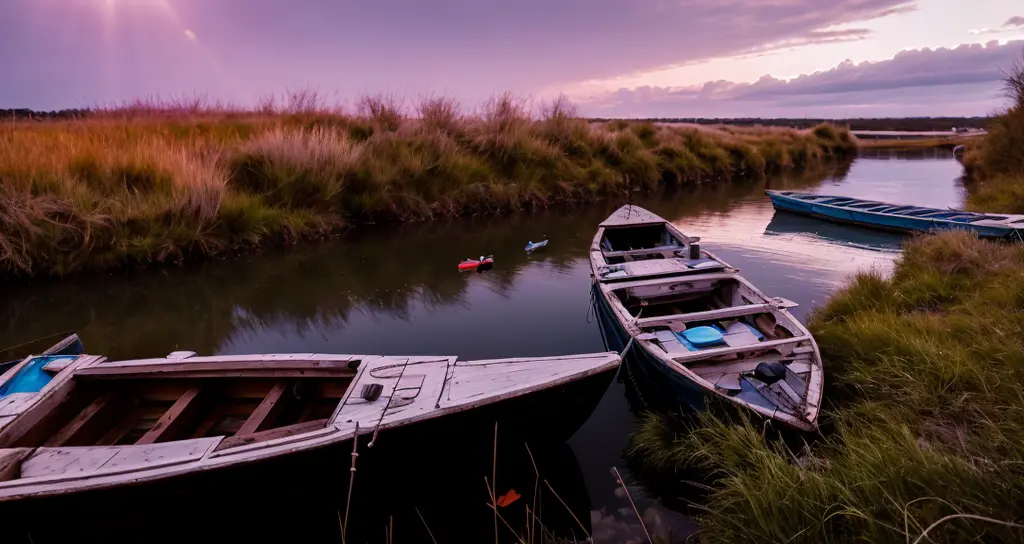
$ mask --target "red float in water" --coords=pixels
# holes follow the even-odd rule
[[[493,256],[482,257],[482,256],[478,259],[468,259],[461,262],[458,266],[459,270],[470,270],[479,268],[479,267],[492,265],[494,261]]]

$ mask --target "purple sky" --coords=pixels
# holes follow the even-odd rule
[[[1009,0],[978,0],[961,9],[941,0],[655,0],[362,0],[0,0],[0,64],[7,74],[0,82],[0,106],[45,109],[115,103],[140,97],[204,94],[214,99],[248,105],[259,95],[313,87],[333,101],[350,102],[361,93],[389,92],[413,99],[428,93],[452,95],[469,107],[503,90],[541,98],[564,92],[578,103],[583,114],[609,116],[798,116],[986,114],[999,106],[999,67],[1008,67],[1024,46],[1024,8]]]

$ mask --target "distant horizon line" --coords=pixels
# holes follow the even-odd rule
[[[579,116],[578,118],[596,122],[614,121],[618,120],[647,122],[686,122],[699,123],[703,121],[753,121],[757,120],[778,122],[785,121],[830,121],[834,122],[845,121],[900,120],[987,120],[997,116],[991,115],[960,116],[952,115],[844,117],[784,116],[763,117],[758,116],[710,117],[688,116],[675,116],[619,117]],[[98,113],[106,110],[99,107],[93,108],[85,107],[83,108],[42,109],[22,108],[0,108],[0,117],[5,118],[12,115],[35,115],[45,117],[56,117],[72,115]],[[250,109],[242,108],[227,113],[264,113],[255,107]],[[114,107],[107,111],[115,113],[122,108]],[[168,107],[165,111],[172,111],[173,107]],[[122,110],[126,112],[130,111],[130,107]],[[290,112],[275,112],[282,114]]]

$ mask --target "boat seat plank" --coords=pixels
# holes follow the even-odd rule
[[[639,256],[656,253],[661,253],[667,251],[672,251],[684,249],[684,247],[680,245],[664,245],[655,247],[626,250],[612,251],[604,251],[602,252],[605,257]]]
[[[205,399],[202,387],[193,387],[185,392],[135,444],[144,445],[173,439],[200,411]]]
[[[317,420],[299,423],[291,425],[245,435],[239,434],[223,439],[214,451],[219,451],[230,448],[259,442],[263,442],[314,431],[325,428],[329,420],[326,418]]]
[[[642,328],[660,325],[668,325],[673,322],[691,323],[702,321],[709,321],[753,315],[772,311],[776,307],[771,304],[765,303],[763,304],[752,304],[684,314],[677,314],[638,319],[635,324]]]
[[[762,362],[782,361],[793,360],[786,366],[794,372],[807,372],[810,368],[810,354],[803,354],[795,357],[781,358],[776,355],[771,356],[757,357],[733,362],[715,363],[705,363],[690,365],[686,368],[701,376],[728,373],[735,373],[750,372],[754,370],[758,364]]]
[[[753,350],[765,350],[782,346],[811,340],[810,335],[803,335],[782,339],[765,341],[753,346],[726,347],[705,349],[700,351],[692,352],[688,355],[674,358],[675,362],[686,363],[693,361],[697,361],[722,355],[726,355]]]
[[[42,368],[43,371],[53,374],[55,374],[63,370],[73,363],[76,359],[67,357],[62,357],[46,363]]]
[[[266,395],[257,408],[242,425],[236,433],[236,435],[246,435],[253,434],[272,422],[276,414],[280,412],[287,399],[284,395],[288,392],[289,382],[282,381],[275,384]]]

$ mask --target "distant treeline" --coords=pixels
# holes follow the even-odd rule
[[[0,109],[0,119],[7,120],[28,120],[32,119],[37,120],[66,119],[71,119],[85,117],[93,112],[89,109],[67,109],[56,111],[36,111],[28,109]]]
[[[690,123],[706,125],[715,125],[720,124],[742,126],[758,125],[797,128],[811,128],[822,123],[829,123],[846,127],[855,131],[865,130],[880,131],[950,131],[953,127],[985,129],[991,121],[991,117],[916,117],[914,118],[885,118],[839,119],[805,118],[798,119],[782,118],[763,119],[759,118],[658,118],[642,119],[641,121],[668,123]],[[610,119],[592,118],[593,122],[604,122]]]
[[[775,126],[795,128],[812,128],[823,123],[844,126],[854,131],[867,130],[892,131],[950,131],[953,127],[983,129],[990,123],[992,117],[917,117],[913,118],[878,118],[844,119],[804,118],[799,119],[783,118],[659,118],[636,119],[638,121],[669,123],[689,123],[705,125],[716,125],[721,124],[741,126]],[[51,120],[81,118],[97,113],[88,107],[80,109],[65,109],[57,111],[35,111],[28,109],[0,109],[0,119],[7,120],[13,119],[20,120]],[[617,119],[603,118],[590,118],[590,122],[605,122]]]

